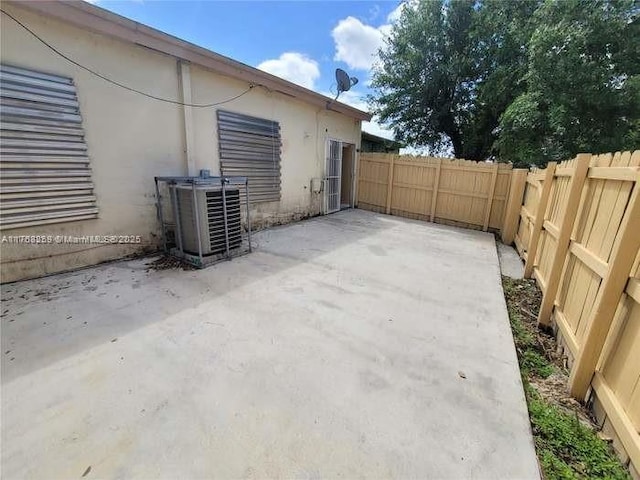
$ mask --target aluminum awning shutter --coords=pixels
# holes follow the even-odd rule
[[[0,228],[7,229],[97,218],[98,212],[76,90],[72,79],[2,64],[0,71]]]
[[[222,176],[244,176],[248,178],[250,197],[249,202],[253,203],[280,200],[281,164],[280,160],[281,146],[280,126],[278,122],[226,111],[217,110],[219,153]]]

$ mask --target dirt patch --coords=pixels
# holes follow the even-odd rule
[[[540,330],[537,325],[537,316],[543,295],[533,279],[512,280],[505,277],[503,281],[505,294],[510,314],[512,318],[512,326],[516,331],[520,325],[525,332],[514,332],[514,338],[520,359],[526,359],[527,353],[533,351],[537,353],[554,368],[541,371],[540,365],[527,370],[529,384],[548,402],[579,416],[582,421],[595,429],[596,425],[587,409],[569,395],[567,387],[569,376],[566,359],[558,345],[552,333],[548,330]]]
[[[569,396],[567,388],[569,377],[566,372],[555,372],[546,378],[530,378],[529,383],[545,401],[560,408],[564,411],[578,417],[581,422],[592,429],[599,429],[591,413],[583,405],[573,398]]]
[[[194,266],[177,258],[167,255],[163,255],[157,259],[147,264],[147,271],[154,270],[175,270],[180,269],[186,271],[197,270],[197,267]]]
[[[629,473],[619,461],[608,442],[599,437],[598,428],[590,412],[580,403],[568,395],[569,376],[566,359],[558,346],[552,333],[537,327],[537,316],[542,295],[534,280],[525,279],[517,280],[503,276],[503,287],[519,362],[536,448],[544,479],[614,478],[619,479],[630,479]]]

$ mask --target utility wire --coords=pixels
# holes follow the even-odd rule
[[[171,104],[196,108],[207,108],[225,104],[233,101],[243,96],[251,91],[256,85],[251,84],[244,92],[223,101],[206,104],[201,104],[185,103],[160,97],[141,91],[118,82],[103,75],[79,63],[58,50],[13,16],[7,12],[0,8],[2,13],[11,19],[49,49],[58,55],[74,65],[107,82],[127,90],[155,100]]]

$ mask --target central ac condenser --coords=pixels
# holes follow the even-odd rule
[[[223,187],[209,186],[199,186],[193,189],[192,185],[177,184],[169,186],[173,191],[174,205],[178,210],[176,230],[176,242],[181,242],[182,249],[186,252],[197,256],[200,249],[203,255],[210,255],[224,253],[227,249],[227,241],[229,250],[240,247],[242,242],[241,226],[240,189],[226,187],[223,194]],[[200,239],[200,247],[197,240]]]

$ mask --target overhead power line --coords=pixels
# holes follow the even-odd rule
[[[233,101],[243,96],[251,91],[256,86],[252,84],[243,92],[233,97],[221,101],[205,104],[184,103],[176,100],[159,97],[136,89],[128,86],[110,78],[87,67],[76,61],[54,47],[28,27],[9,13],[0,8],[0,12],[12,20],[41,43],[56,54],[76,66],[105,81],[109,83],[124,89],[144,96],[155,100],[175,105],[197,108],[208,108],[225,104]]]

